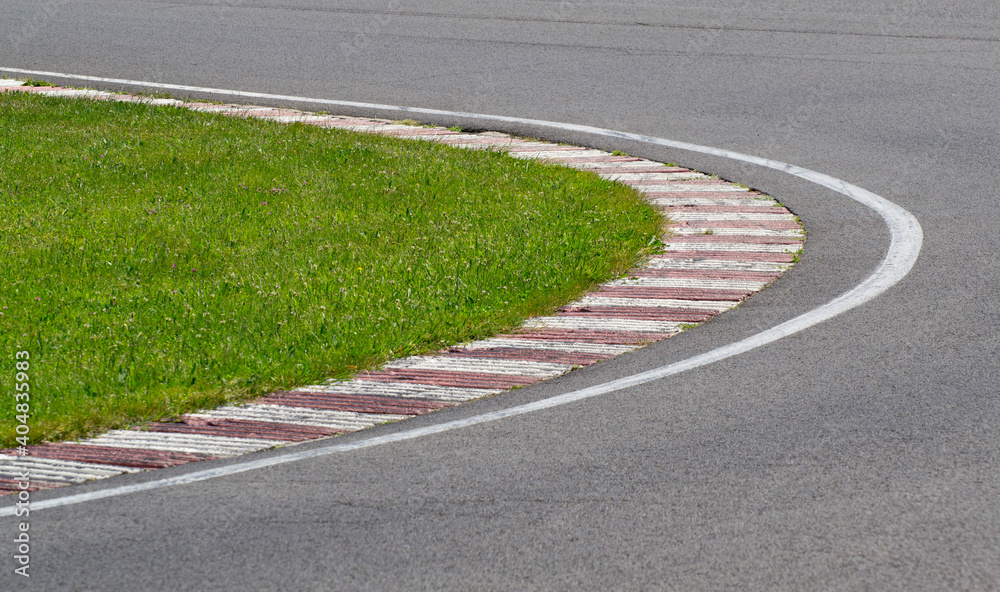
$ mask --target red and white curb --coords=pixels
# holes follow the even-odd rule
[[[51,488],[127,473],[231,456],[364,429],[541,381],[667,338],[735,306],[776,279],[798,259],[805,233],[795,216],[768,196],[689,169],[587,148],[520,139],[496,132],[466,133],[439,127],[418,127],[374,119],[322,115],[294,110],[242,105],[217,105],[57,87],[29,87],[18,81],[0,80],[0,89],[54,96],[137,102],[237,116],[252,117],[433,141],[461,147],[503,149],[515,158],[538,159],[588,171],[636,188],[675,222],[667,247],[621,279],[607,283],[551,316],[530,319],[516,332],[447,349],[436,354],[400,359],[348,379],[273,393],[253,402],[189,414],[130,430],[115,430],[87,440],[30,446],[25,457],[12,450],[0,451],[0,493],[14,491],[24,471],[30,471],[33,489]]]

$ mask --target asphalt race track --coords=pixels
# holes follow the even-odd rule
[[[0,518],[4,590],[606,590],[823,590],[828,589],[987,590],[1000,588],[1000,192],[996,178],[1000,159],[1000,6],[990,2],[713,2],[646,5],[628,2],[208,2],[7,0],[0,7],[0,67],[34,70],[566,122],[665,138],[774,159],[830,175],[880,195],[915,215],[924,232],[920,255],[908,276],[875,299],[806,330],[745,353],[670,377],[568,404],[458,429],[186,484],[35,511],[30,516],[31,578],[13,575],[17,518]],[[888,251],[889,231],[877,213],[837,193],[784,173],[716,156],[567,131],[547,136],[679,163],[765,190],[800,216],[809,234],[802,262],[746,304],[675,338],[532,387],[337,439],[348,443],[498,411],[671,364],[758,333],[827,303],[871,275]],[[205,467],[189,465],[32,495],[31,502],[175,476]]]

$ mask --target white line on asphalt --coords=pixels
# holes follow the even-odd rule
[[[166,487],[190,483],[296,461],[409,440],[560,406],[660,379],[722,360],[763,346],[821,323],[875,298],[903,279],[917,260],[922,244],[922,229],[916,218],[906,210],[878,195],[834,177],[787,163],[732,151],[660,138],[581,125],[511,117],[269,94],[15,69],[0,66],[1,71],[33,76],[56,77],[109,84],[124,84],[179,91],[204,92],[243,98],[262,98],[374,110],[398,112],[402,117],[421,115],[479,120],[484,125],[502,123],[528,125],[564,132],[572,132],[626,140],[711,155],[778,170],[840,193],[875,211],[887,225],[891,238],[886,255],[875,271],[855,287],[825,304],[783,323],[744,339],[662,367],[534,402],[469,417],[383,435],[342,442],[260,458],[250,458],[222,466],[136,484],[120,486],[32,501],[34,511]],[[13,516],[16,505],[0,508],[0,516]]]

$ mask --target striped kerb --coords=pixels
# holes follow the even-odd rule
[[[493,132],[472,133],[365,118],[331,116],[293,110],[241,105],[215,105],[55,87],[23,87],[20,82],[3,80],[0,90],[181,107],[205,112],[412,138],[473,149],[506,150],[511,156],[563,164],[632,186],[673,221],[672,233],[664,237],[666,248],[620,279],[608,282],[549,316],[530,319],[515,331],[472,343],[454,346],[438,353],[397,360],[350,378],[276,392],[251,402],[194,413],[128,430],[116,430],[77,442],[33,445],[23,457],[13,450],[0,451],[0,492],[18,491],[22,470],[30,470],[32,491],[127,473],[225,457],[350,432],[411,417],[554,377],[664,339],[735,306],[776,279],[789,267],[801,251],[805,234],[795,215],[764,194],[690,169],[593,149],[517,138]]]

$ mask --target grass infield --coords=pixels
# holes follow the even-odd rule
[[[426,352],[513,328],[526,317],[543,313],[630,268],[663,231],[664,219],[631,189],[583,172],[516,159],[497,152],[454,149],[435,144],[142,105],[4,93],[0,97],[0,343],[9,383],[15,372],[15,351],[30,352],[31,441],[58,440],[130,425],[357,372],[396,357]],[[3,447],[15,445],[15,407],[12,396],[0,409]]]

